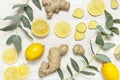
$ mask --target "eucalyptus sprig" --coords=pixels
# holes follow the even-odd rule
[[[9,45],[14,44],[14,46],[18,52],[19,53],[20,53],[22,49],[22,44],[21,46],[22,39],[21,38],[17,33],[18,28],[19,28],[27,35],[29,39],[33,40],[33,39],[29,33],[23,28],[26,28],[31,29],[31,23],[30,25],[31,21],[33,21],[34,16],[33,15],[33,9],[32,8],[28,3],[30,0],[27,0],[25,4],[17,4],[13,5],[12,9],[16,9],[17,8],[23,12],[20,12],[14,15],[5,17],[4,20],[11,20],[15,23],[13,24],[12,24],[8,26],[7,26],[4,28],[0,29],[2,31],[9,31],[16,30],[16,34],[12,35],[7,39],[6,44]],[[42,9],[40,3],[40,1],[38,0],[31,0],[33,4],[39,9],[41,10]],[[23,13],[25,12],[27,16],[26,17]],[[22,22],[23,26],[21,24]]]

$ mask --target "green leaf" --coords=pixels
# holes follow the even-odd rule
[[[31,29],[31,26],[29,20],[23,15],[21,19],[24,26],[25,27]]]
[[[27,31],[23,29],[24,28],[20,25],[19,24],[19,29],[20,27],[23,31],[28,37],[29,38],[32,40],[34,39],[29,35]]]
[[[90,47],[93,54],[95,54],[95,52],[94,52],[91,40],[90,41]]]
[[[102,49],[107,50],[108,50],[114,47],[116,45],[113,43],[104,43],[104,47],[103,45]]]
[[[67,64],[67,69],[71,76],[72,78],[73,74],[69,66]]]
[[[95,74],[96,73],[85,71],[81,71],[79,72],[86,75],[90,75],[94,76]]]
[[[61,79],[62,80],[64,79],[64,76],[62,70],[59,68],[57,71],[59,75],[59,76]]]
[[[76,72],[79,72],[79,67],[76,61],[71,58],[71,62],[72,66]]]
[[[15,15],[11,16],[8,16],[3,19],[5,20],[20,20],[22,16],[18,14]]]
[[[13,35],[11,36],[7,39],[6,44],[9,45],[13,43],[18,53],[22,50],[21,43],[21,37],[18,35]]]
[[[38,0],[32,0],[33,4],[38,8],[41,10],[42,10],[40,3],[40,1]]]
[[[5,31],[11,31],[17,28],[17,24],[13,24],[8,26],[7,26],[4,28],[0,29],[0,30]]]
[[[95,58],[99,61],[103,63],[110,62],[112,61],[109,59],[110,58],[105,55],[101,54],[96,54]]]
[[[116,19],[112,21],[115,23],[120,24],[120,19]]]
[[[98,33],[96,39],[95,43],[102,46],[104,45],[104,42],[100,33]]]
[[[106,25],[107,29],[109,29],[110,30],[113,26],[113,20],[111,19],[107,19],[106,21]]]
[[[17,7],[23,8],[27,6],[27,4],[16,4],[11,8],[15,9],[13,8],[19,8]]]
[[[113,18],[111,14],[105,10],[104,12],[105,14],[106,19],[109,19],[113,20]]]
[[[107,34],[103,28],[102,29],[101,25],[98,25],[97,28],[101,33],[103,35],[107,36]]]
[[[98,72],[99,72],[98,68],[94,66],[88,66],[88,68],[92,69]]]
[[[113,27],[109,30],[111,31],[117,35],[119,35],[119,29],[115,27]]]
[[[32,8],[28,5],[25,7],[24,8],[24,9],[27,15],[32,22],[33,19],[33,12]]]
[[[89,65],[89,62],[87,58],[83,55],[80,56],[86,61],[84,62],[88,63],[86,64]]]

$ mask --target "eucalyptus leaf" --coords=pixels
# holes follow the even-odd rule
[[[92,69],[98,72],[99,72],[98,68],[94,66],[90,66],[89,64],[88,68]]]
[[[120,19],[116,19],[112,21],[115,23],[120,24]]]
[[[28,33],[25,29],[22,29],[24,28],[20,25],[19,24],[19,28],[21,28],[26,35],[27,35],[29,39],[33,40],[33,39]]]
[[[101,54],[96,54],[95,58],[99,61],[103,63],[110,62],[112,61],[109,59],[110,58],[105,55]]]
[[[109,30],[111,31],[117,35],[119,35],[119,33],[120,33],[118,28],[114,27],[113,27]]]
[[[104,45],[104,42],[100,33],[98,33],[96,39],[95,43],[102,46]]]
[[[38,0],[32,0],[33,4],[38,8],[41,10],[42,10],[40,3],[40,1]]]
[[[62,70],[59,68],[57,71],[61,80],[65,79],[64,78],[64,76]]]
[[[80,56],[86,61],[84,62],[88,63],[86,64],[89,65],[89,62],[87,58],[83,55]]]
[[[95,55],[95,52],[94,52],[91,40],[90,41],[90,47],[93,54]]]
[[[98,25],[97,28],[101,33],[103,35],[107,36],[107,34],[103,28],[102,29],[101,25]]]
[[[71,76],[72,78],[73,74],[69,66],[67,64],[67,69]]]
[[[8,16],[3,19],[5,20],[20,20],[22,16],[18,14],[15,15],[11,16]]]
[[[71,62],[72,66],[76,72],[79,72],[79,67],[77,63],[74,59],[71,58]]]
[[[94,76],[95,74],[96,73],[85,71],[81,71],[79,72],[86,75],[90,75]]]
[[[20,36],[18,35],[13,35],[9,37],[6,42],[7,45],[14,44],[15,47],[18,53],[22,50],[21,44],[21,40],[22,41]]]
[[[25,7],[24,8],[24,9],[27,15],[32,22],[33,19],[33,12],[32,8],[28,5]]]
[[[113,26],[113,20],[111,19],[107,19],[106,21],[106,25],[107,29],[109,29],[110,30]]]
[[[104,12],[105,14],[106,19],[109,19],[113,20],[113,18],[111,14],[105,10]]]
[[[16,4],[11,8],[15,9],[13,8],[19,8],[17,7],[23,8],[27,6],[27,4]]]
[[[25,27],[31,29],[31,25],[28,19],[23,15],[21,19],[24,26]]]
[[[17,24],[13,24],[11,25],[4,27],[6,28],[1,28],[0,30],[5,31],[11,31],[17,28]]]
[[[116,45],[113,43],[104,43],[104,46],[102,47],[104,50],[108,50],[114,47]]]

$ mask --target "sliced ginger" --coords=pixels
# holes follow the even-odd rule
[[[77,40],[83,40],[85,36],[85,33],[75,32],[74,36],[75,40],[79,41]]]
[[[113,9],[117,9],[119,5],[118,1],[116,0],[111,0],[111,8]]]
[[[103,0],[91,0],[90,3],[89,2],[87,9],[88,7],[88,13],[92,15],[93,16],[98,16],[102,14],[104,12],[105,8],[105,4]]]
[[[80,19],[84,16],[84,13],[83,9],[79,8],[75,9],[75,10],[73,14],[73,17]]]
[[[87,27],[85,23],[82,22],[80,23],[76,26],[76,31],[81,32],[79,33],[84,33],[87,29]]]
[[[91,20],[89,23],[88,27],[90,28],[88,29],[96,29],[98,24],[96,20]]]
[[[56,23],[55,28],[54,30],[56,35],[59,37],[64,38],[69,36],[71,32],[71,28],[68,22],[62,21],[60,21]]]

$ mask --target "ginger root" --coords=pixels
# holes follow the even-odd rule
[[[73,50],[74,54],[79,55],[83,55],[85,52],[84,47],[83,49],[82,45],[76,44],[75,46],[74,44]]]
[[[64,0],[42,0],[42,3],[45,8],[47,14],[47,18],[50,19],[54,13],[58,13],[61,9],[62,10],[68,11],[70,7],[70,3],[68,1]]]
[[[51,73],[55,72],[60,66],[61,58],[62,55],[66,54],[68,50],[68,46],[64,44],[65,45],[62,45],[58,48],[54,47],[49,50],[48,61],[50,62],[46,63],[48,62],[42,62],[41,67],[39,69],[39,76],[42,77],[46,76]],[[58,50],[63,50],[62,54],[61,51]]]

